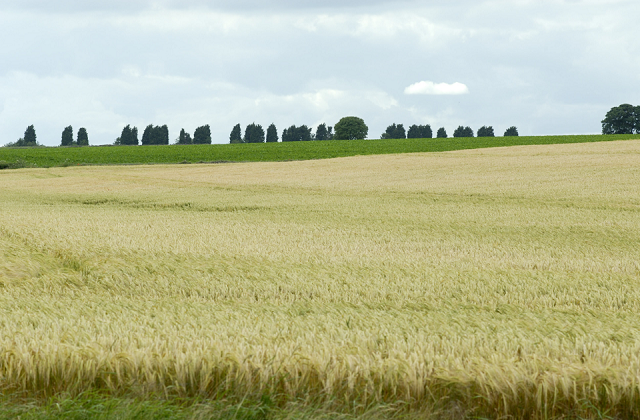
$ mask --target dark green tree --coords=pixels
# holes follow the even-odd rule
[[[477,137],[495,137],[494,130],[492,126],[483,126],[478,130],[477,135]]]
[[[446,131],[444,127],[442,127],[438,129],[437,134],[437,138],[448,138],[447,132]]]
[[[272,123],[268,128],[266,134],[266,141],[267,143],[274,142],[278,142],[278,134],[276,126]]]
[[[365,139],[368,134],[368,127],[361,118],[351,116],[343,117],[335,126],[335,133],[334,138],[337,140],[346,140]]]
[[[470,127],[466,127],[460,126],[454,131],[453,136],[455,138],[459,138],[474,137],[474,135],[473,131]]]
[[[156,127],[156,143],[154,144],[163,145],[168,145],[169,143],[169,130],[167,125],[164,125],[160,127]]]
[[[323,124],[319,124],[316,130],[315,136],[315,140],[328,140],[328,131],[327,127],[325,123],[321,123]]]
[[[193,144],[193,139],[192,141],[191,135],[182,128],[179,134],[176,144],[186,145],[191,144]]]
[[[234,126],[230,134],[230,143],[233,144],[242,143],[242,133],[240,124],[236,124],[238,125]]]
[[[312,129],[305,125],[297,127],[293,125],[283,131],[282,138],[282,142],[299,141],[308,141],[312,140],[311,133]]]
[[[205,125],[197,128],[194,132],[193,140],[193,144],[211,144],[212,142],[210,126],[209,125]]]
[[[78,146],[87,146],[89,145],[88,134],[86,128],[83,127],[78,130],[77,136],[77,140],[76,142]]]
[[[73,137],[73,130],[72,126],[68,126],[63,130],[62,135],[61,142],[61,146],[70,146],[74,144]]]
[[[152,136],[154,129],[153,124],[149,124],[145,129],[142,136],[141,143],[143,145],[149,145],[153,144],[152,141],[153,141]]]
[[[397,124],[393,123],[392,125],[388,126],[385,132],[381,135],[380,139],[402,139],[406,138],[406,133],[403,124]]]
[[[611,108],[607,113],[602,123],[602,134],[629,134],[640,133],[640,106],[636,107],[629,104],[623,104],[619,106]]]
[[[123,129],[120,137],[116,140],[115,145],[138,145],[138,132],[136,127],[131,128],[131,126],[127,124]]]
[[[415,125],[410,126],[407,134],[407,138],[433,138],[433,133],[430,125],[417,125],[413,124]]]
[[[253,123],[245,127],[245,132],[243,140],[244,143],[265,143],[265,133],[261,125]]]
[[[505,131],[504,136],[505,137],[515,136],[519,136],[519,134],[517,128],[518,127],[512,126]]]
[[[34,126],[35,125],[31,125],[29,126],[28,126],[24,134],[23,141],[24,139],[24,145],[27,146],[33,146],[37,145],[37,141],[36,132]]]

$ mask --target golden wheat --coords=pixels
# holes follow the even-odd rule
[[[453,404],[478,413],[549,417],[591,407],[629,416],[640,405],[640,141],[578,145],[534,146],[427,154],[361,157],[305,162],[204,165],[30,169],[0,172],[0,391],[50,395],[100,389],[117,395],[231,398],[265,394],[282,401],[301,399],[352,405],[404,401],[415,407],[449,407]]]

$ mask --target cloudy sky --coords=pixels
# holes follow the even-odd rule
[[[91,144],[111,144],[125,125],[168,124],[172,142],[182,127],[191,132],[204,123],[211,125],[214,143],[227,143],[233,125],[255,122],[267,126],[274,121],[280,132],[289,125],[335,124],[342,116],[358,115],[369,125],[369,138],[378,138],[390,123],[429,124],[435,129],[444,126],[450,135],[459,124],[474,128],[491,124],[499,135],[515,124],[522,135],[598,133],[607,110],[622,103],[640,104],[640,39],[638,27],[640,4],[637,0],[456,0],[444,1],[322,0],[173,0],[0,0],[0,145],[20,138],[28,125],[35,124],[39,143],[58,146],[64,126],[87,127]]]

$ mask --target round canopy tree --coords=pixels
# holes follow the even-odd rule
[[[334,139],[339,140],[346,140],[365,139],[368,134],[368,128],[363,119],[353,116],[347,116],[349,117],[344,117],[334,126],[335,132]]]
[[[606,115],[604,120],[602,120],[602,134],[629,134],[640,133],[640,106],[635,107],[629,104],[623,104],[617,107],[613,107]]]

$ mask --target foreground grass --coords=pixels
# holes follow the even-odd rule
[[[318,415],[366,418],[378,413],[397,418],[524,417],[638,418],[640,403],[640,182],[640,141],[623,141],[555,146],[534,146],[423,154],[355,157],[319,161],[212,165],[85,167],[16,170],[0,172],[0,392],[40,402],[33,413],[47,415],[49,398],[83,406],[82,395],[97,391],[126,414],[156,398],[176,415],[196,416],[196,410],[227,410],[247,402],[258,418],[313,418]],[[24,410],[19,401],[3,406],[4,410]]]
[[[564,144],[624,140],[638,138],[638,135],[576,135],[570,136],[501,137],[487,138],[407,139],[342,141],[325,141],[258,144],[179,145],[163,146],[116,146],[53,148],[0,148],[0,169],[22,167],[47,167],[81,165],[178,163],[211,162],[257,162],[321,159],[364,155],[452,151],[456,150],[525,145]]]

